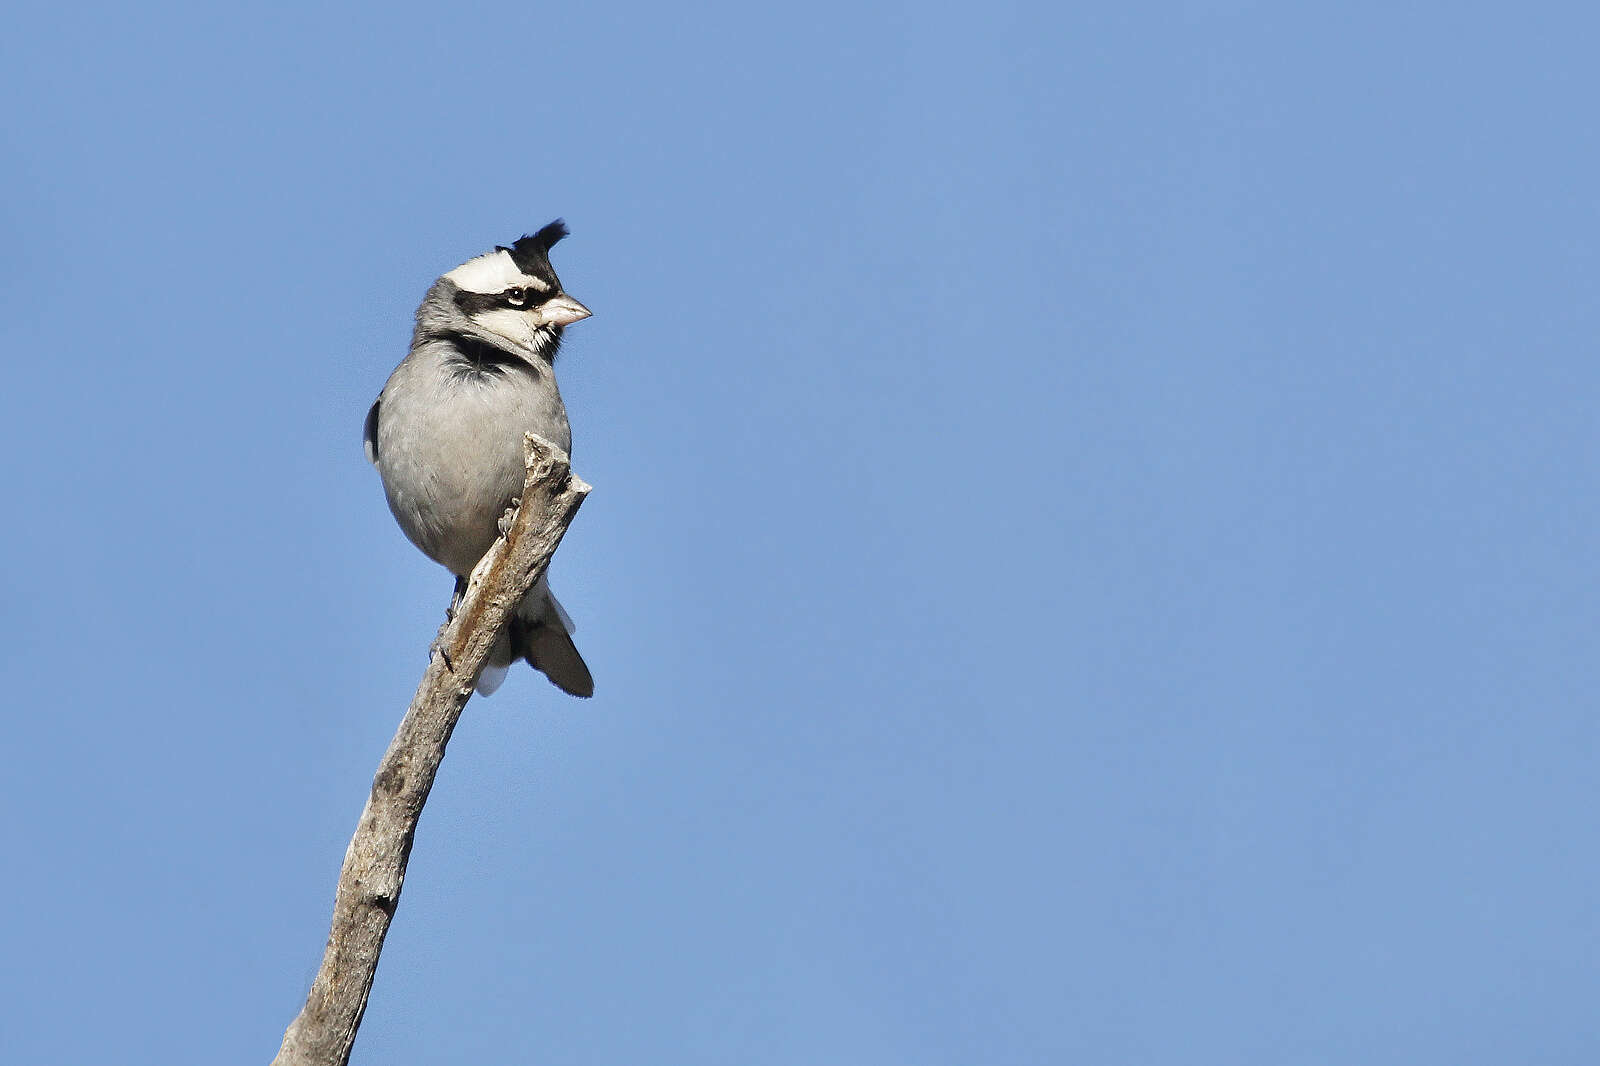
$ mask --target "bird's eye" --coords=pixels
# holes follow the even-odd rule
[[[508,303],[515,307],[522,307],[527,301],[527,291],[521,287],[514,287],[507,290],[505,294]]]

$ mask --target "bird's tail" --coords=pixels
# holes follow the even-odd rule
[[[591,697],[595,691],[591,673],[571,638],[575,626],[542,579],[524,600],[494,648],[476,686],[477,691],[487,696],[493,693],[503,682],[510,664],[518,658],[523,658],[565,692],[578,697]]]
[[[568,632],[558,626],[541,624],[527,630],[522,648],[526,659],[534,668],[544,673],[551,682],[571,695],[587,698],[594,694],[594,683],[591,673]]]

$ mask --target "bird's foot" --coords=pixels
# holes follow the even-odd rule
[[[440,629],[429,649],[429,660],[436,654],[441,658],[449,670],[454,674],[454,667],[453,662],[446,648],[445,635],[449,625],[448,620]]]
[[[466,594],[469,582],[467,578],[458,575],[455,580],[454,590],[446,611],[446,625],[454,620],[457,610]]]
[[[501,536],[506,536],[510,530],[522,501],[517,496],[511,500],[511,505],[506,509],[498,521],[498,528]]]

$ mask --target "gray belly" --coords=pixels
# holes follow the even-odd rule
[[[446,372],[412,373],[403,364],[385,389],[380,407],[378,466],[391,510],[405,534],[419,549],[457,575],[467,574],[497,538],[499,518],[524,483],[522,436],[531,430],[570,451],[570,428],[550,371],[485,375],[481,380],[451,378]]]

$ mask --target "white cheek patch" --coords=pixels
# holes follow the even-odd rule
[[[480,313],[472,317],[474,321],[483,328],[509,340],[521,347],[533,348],[535,340],[535,327],[525,312],[508,309],[497,309]]]

